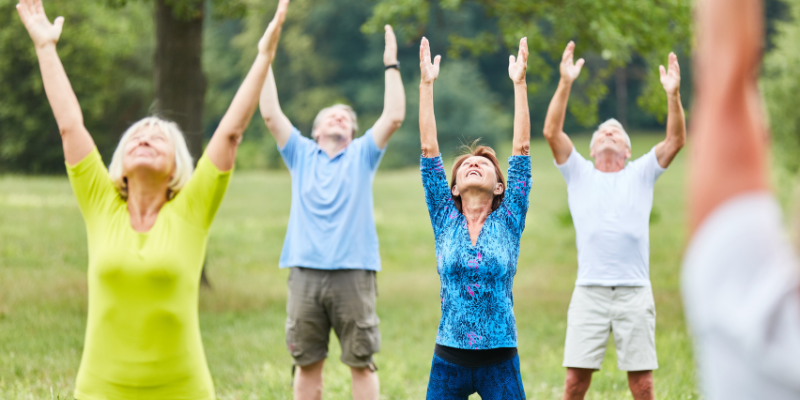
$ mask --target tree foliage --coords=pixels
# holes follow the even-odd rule
[[[86,125],[102,153],[109,156],[123,130],[131,123],[147,113],[152,91],[152,16],[147,6],[132,7],[122,11],[111,10],[88,3],[68,0],[50,0],[47,4],[48,17],[65,16],[65,28],[58,45],[59,53],[82,107]],[[23,25],[14,11],[15,0],[0,0],[0,64],[0,171],[24,171],[38,173],[63,172],[63,155],[58,128],[45,95],[34,47]]]
[[[560,60],[561,53],[569,40],[576,40],[579,55],[587,58],[589,69],[578,82],[576,93],[570,103],[570,111],[582,125],[586,126],[596,123],[599,103],[608,93],[606,81],[615,69],[630,64],[637,55],[642,56],[650,70],[656,71],[669,52],[688,47],[691,39],[691,0],[544,0],[540,1],[520,0],[379,0],[371,19],[363,26],[364,32],[376,32],[387,20],[393,23],[409,38],[415,39],[424,34],[431,21],[444,15],[477,5],[490,17],[496,21],[496,26],[488,25],[468,36],[453,33],[448,38],[450,47],[448,54],[452,57],[467,53],[473,56],[495,51],[504,45],[512,52],[521,37],[527,36],[531,55],[529,59],[529,88],[533,91],[547,86],[553,76],[553,60]],[[639,99],[638,105],[661,118],[666,114],[666,104],[663,100],[657,73],[647,75],[647,85]]]
[[[765,102],[769,119],[774,153],[780,163],[793,172],[800,170],[800,116],[797,110],[797,106],[800,102],[800,81],[798,77],[797,67],[800,63],[800,48],[796,45],[800,40],[800,0],[785,0],[791,18],[774,20],[773,25],[775,34],[771,39],[770,45],[772,49],[764,59],[764,72],[761,83],[765,98]]]

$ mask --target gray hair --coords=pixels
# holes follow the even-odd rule
[[[113,154],[109,169],[109,175],[114,185],[123,199],[127,200],[128,192],[127,183],[123,176],[123,161],[124,149],[131,137],[142,128],[151,127],[157,127],[169,138],[174,148],[175,158],[175,172],[168,186],[169,190],[168,195],[170,199],[182,189],[190,179],[194,168],[193,161],[184,137],[180,129],[176,123],[156,117],[147,117],[130,126],[122,136]]]
[[[312,128],[312,136],[318,125],[321,123],[325,113],[338,109],[343,110],[347,112],[351,119],[352,125],[352,138],[355,138],[358,129],[357,116],[353,108],[348,105],[342,104],[335,104],[335,105],[322,109],[317,115],[314,120]]]
[[[619,128],[623,135],[628,145],[629,149],[632,149],[630,137],[629,137],[621,123],[617,119],[611,118],[599,125],[599,126],[592,136],[590,144],[590,150],[592,149],[594,144],[597,137],[603,129],[609,126],[613,126]]]

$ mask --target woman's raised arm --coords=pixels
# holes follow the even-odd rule
[[[427,38],[423,37],[420,49],[420,64],[421,72],[420,95],[420,107],[419,116],[421,145],[423,158],[433,158],[439,156],[440,153],[438,144],[433,99],[433,83],[438,78],[441,56],[437,55],[432,63],[429,43]]]
[[[77,164],[93,150],[95,145],[89,133],[84,126],[82,111],[56,50],[56,44],[61,34],[64,21],[64,17],[57,17],[53,24],[48,20],[41,0],[20,0],[16,7],[18,13],[35,45],[46,95],[53,111],[61,135],[65,158],[66,162],[71,165]]]
[[[512,145],[512,155],[530,155],[530,120],[527,93],[526,75],[528,52],[527,38],[522,38],[520,42],[518,55],[516,58],[512,55],[509,59],[509,76],[514,83],[515,101],[514,131]]]
[[[236,94],[231,105],[221,121],[206,150],[209,160],[220,170],[227,171],[233,168],[237,148],[258,104],[261,91],[267,77],[270,65],[275,56],[282,27],[288,7],[289,0],[280,0],[276,13],[258,44],[259,54],[245,79]]]

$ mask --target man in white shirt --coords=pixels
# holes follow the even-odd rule
[[[567,369],[564,400],[583,399],[591,383],[592,373],[600,369],[605,353],[609,335],[613,331],[618,357],[618,369],[628,371],[629,386],[635,400],[648,400],[654,397],[652,370],[658,368],[655,343],[655,307],[649,279],[649,222],[655,181],[667,168],[684,144],[686,134],[684,114],[680,99],[680,71],[676,55],[670,52],[668,68],[660,67],[661,81],[667,95],[669,108],[666,139],[641,158],[626,164],[631,155],[630,139],[620,123],[613,119],[602,123],[592,137],[590,153],[594,163],[583,158],[562,130],[571,86],[580,73],[584,60],[573,61],[574,43],[570,42],[564,52],[560,66],[561,80],[549,107],[543,134],[550,145],[555,161],[567,184],[570,211],[574,222],[578,255],[578,275],[568,314],[564,364]]]
[[[734,400],[757,399],[781,400],[800,399],[800,266],[796,252],[784,236],[781,210],[769,188],[767,124],[763,115],[757,82],[763,42],[763,5],[761,0],[704,0],[698,4],[698,45],[696,57],[696,102],[692,124],[693,148],[690,155],[689,206],[692,238],[684,259],[682,287],[687,322],[693,334],[703,393],[707,400]]]

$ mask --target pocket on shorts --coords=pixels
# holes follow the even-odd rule
[[[287,318],[285,328],[286,338],[286,342],[287,348],[293,358],[299,358],[303,353],[303,349],[301,345],[299,327],[297,321],[293,320]]]
[[[360,357],[368,357],[380,350],[380,344],[379,319],[376,315],[360,321],[356,321],[356,331],[353,337],[353,342],[352,351],[355,356]]]

